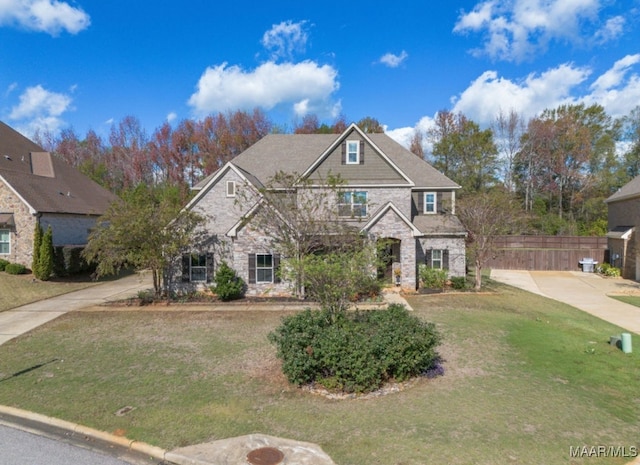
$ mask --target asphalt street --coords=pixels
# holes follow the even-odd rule
[[[84,448],[62,441],[49,438],[44,436],[13,428],[4,424],[0,424],[0,464],[5,465],[67,465],[71,464],[78,465],[130,465],[130,463],[94,450]]]

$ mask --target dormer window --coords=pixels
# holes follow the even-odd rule
[[[360,164],[360,141],[354,140],[356,141],[347,141],[346,146],[346,164]]]
[[[226,186],[226,196],[229,197],[235,197],[236,195],[236,185],[235,181],[227,181]]]
[[[424,214],[433,214],[437,213],[437,196],[435,192],[425,192],[424,195]]]

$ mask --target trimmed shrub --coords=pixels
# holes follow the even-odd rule
[[[80,274],[80,273],[89,272],[95,269],[95,265],[89,265],[82,256],[82,252],[85,246],[54,246],[54,271],[55,276],[61,277]]]
[[[451,287],[456,290],[463,290],[467,288],[467,280],[465,276],[458,276],[454,277],[450,278],[451,283]]]
[[[5,266],[5,271],[6,273],[14,275],[24,274],[28,271],[24,265],[15,263],[10,263]]]
[[[403,305],[393,304],[386,309],[352,313],[342,312],[336,314],[327,310],[315,311],[307,310],[301,313],[284,318],[282,325],[269,335],[269,340],[277,346],[277,355],[282,361],[284,375],[295,385],[317,383],[327,388],[348,392],[368,392],[379,388],[385,382],[392,380],[401,381],[424,374],[439,360],[436,348],[440,341],[440,337],[433,324],[424,322],[409,313]]]
[[[6,266],[10,263],[10,262],[4,259],[0,259],[0,271],[5,271]]]
[[[621,275],[621,270],[618,268],[613,266],[608,263],[601,263],[603,264],[597,266],[596,271],[601,274],[607,277],[620,277]]]
[[[419,275],[424,287],[430,289],[442,289],[445,287],[448,275],[448,271],[443,269],[438,269],[432,268],[423,264],[419,266]]]
[[[245,288],[245,282],[238,276],[236,272],[223,261],[218,268],[215,274],[215,285],[210,288],[222,301],[228,301],[238,299],[244,296]]]

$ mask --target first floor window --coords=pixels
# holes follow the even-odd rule
[[[190,260],[190,282],[206,282],[207,278],[206,255],[202,254],[198,254],[192,253]]]
[[[269,254],[256,254],[256,283],[273,283],[273,255]]]
[[[10,254],[10,230],[6,229],[0,229],[0,254]]]
[[[193,253],[183,255],[182,277],[184,282],[211,282],[213,278],[213,254],[209,253],[201,253],[195,252]]]
[[[448,261],[449,257],[449,251],[446,249],[431,249],[426,252],[426,265],[431,268],[436,269],[449,269],[449,265]]]
[[[348,191],[340,194],[338,206],[338,215],[341,217],[352,217],[359,218],[366,217],[367,213],[367,191]]]
[[[279,254],[255,253],[257,254],[249,254],[249,283],[253,284],[258,283],[275,283],[279,282],[278,274],[277,273],[279,265]]]

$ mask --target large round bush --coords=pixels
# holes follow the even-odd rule
[[[349,392],[366,392],[378,389],[384,383],[391,380],[402,381],[425,373],[439,360],[436,348],[440,341],[440,337],[433,324],[425,322],[408,312],[404,306],[395,304],[386,309],[351,313],[343,312],[337,313],[321,310],[308,310],[284,319],[282,325],[269,335],[270,339],[277,347],[277,355],[282,361],[284,373],[290,382],[299,385],[317,383],[328,388]]]

